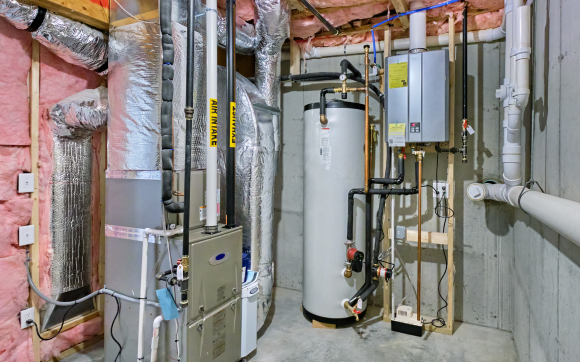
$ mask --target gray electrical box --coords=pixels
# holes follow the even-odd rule
[[[393,56],[385,58],[385,120],[387,131],[385,141],[392,147],[401,147],[408,143],[447,142],[449,137],[449,54],[448,49]]]

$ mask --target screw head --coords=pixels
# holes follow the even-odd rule
[[[199,306],[199,311],[203,313],[205,309],[203,305]]]

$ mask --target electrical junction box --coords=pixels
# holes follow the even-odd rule
[[[35,226],[33,225],[26,225],[28,226],[23,226],[19,227],[19,246],[23,246],[32,244],[34,243],[35,233]]]
[[[34,192],[34,184],[35,178],[34,180],[35,175],[32,173],[22,173],[18,175],[18,192],[21,193],[30,193]]]
[[[385,110],[386,142],[392,147],[403,147],[407,143],[419,143],[446,142],[449,138],[449,54],[448,49],[431,51],[393,56],[385,58]]]

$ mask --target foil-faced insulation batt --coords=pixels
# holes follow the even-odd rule
[[[108,170],[143,170],[156,171],[161,170],[161,143],[160,123],[162,54],[161,49],[161,34],[159,24],[150,22],[139,22],[110,30],[109,80],[108,78],[110,106],[108,129]]]
[[[90,284],[91,280],[91,224],[92,146],[91,139],[93,132],[105,125],[107,121],[108,104],[107,99],[107,89],[102,86],[97,89],[83,91],[65,99],[53,106],[49,110],[53,132],[53,171],[51,183],[51,234],[53,253],[51,268],[52,294],[55,297],[62,293],[68,292]]]
[[[107,61],[108,55],[108,39],[102,32],[80,23],[47,11],[43,20],[36,31],[32,31],[32,37],[68,63],[92,70],[99,71],[101,75],[106,73],[106,69],[101,69]],[[0,0],[0,14],[19,29],[29,29],[39,14],[39,10],[37,6],[25,4],[15,0]]]

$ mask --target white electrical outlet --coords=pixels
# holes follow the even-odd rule
[[[22,173],[18,175],[18,192],[21,193],[30,193],[34,192],[34,183],[35,179],[33,173]]]
[[[444,193],[445,193],[448,198],[449,194],[449,184],[446,182],[440,182],[434,181],[433,184],[433,197],[436,198],[442,198]],[[435,192],[437,190],[438,194]]]
[[[22,246],[29,245],[34,243],[35,235],[35,229],[34,225],[26,225],[28,226],[23,226],[19,227],[19,245]]]
[[[27,323],[28,320],[34,320],[34,312],[35,312],[34,308],[30,308],[20,311],[21,329],[25,329],[34,325],[31,323]]]

